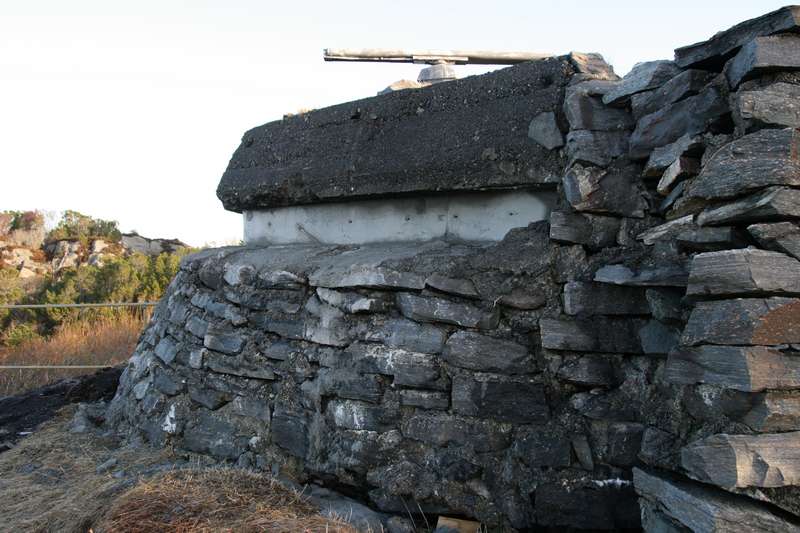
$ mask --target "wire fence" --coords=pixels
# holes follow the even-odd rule
[[[133,308],[144,308],[156,306],[158,301],[147,301],[145,302],[115,302],[93,303],[66,303],[60,304],[56,303],[48,304],[0,304],[0,309],[42,309],[65,308],[122,308],[126,307]],[[95,369],[106,368],[110,365],[104,365],[0,365],[0,370],[31,370],[54,369]]]

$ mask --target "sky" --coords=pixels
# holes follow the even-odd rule
[[[138,0],[0,0],[0,209],[77,210],[96,217],[119,221],[121,229],[152,237],[178,238],[195,246],[236,243],[242,236],[241,215],[224,211],[214,191],[244,131],[301,109],[311,109],[370,96],[399,78],[416,79],[420,65],[322,62],[323,47],[523,50],[559,54],[576,51],[601,53],[623,75],[637,62],[672,57],[674,48],[710,38],[716,32],[784,5],[786,0],[558,1],[435,1],[372,1]],[[492,67],[456,66],[460,76],[484,73]]]

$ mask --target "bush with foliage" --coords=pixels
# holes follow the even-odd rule
[[[161,297],[178,270],[180,260],[186,252],[170,254],[161,254],[155,257],[134,253],[128,256],[111,259],[101,266],[83,265],[63,271],[57,276],[47,280],[38,298],[41,303],[83,303],[156,301]],[[86,314],[80,310],[65,308],[42,309],[43,321],[51,328],[65,322],[76,320]],[[127,311],[116,308],[105,308],[91,311],[93,317],[108,317]]]
[[[24,294],[19,278],[17,270],[12,268],[0,268],[0,304],[12,304],[17,302],[22,298]],[[9,314],[9,310],[4,309],[0,309],[0,326],[5,321]]]
[[[121,241],[121,233],[118,228],[118,223],[115,221],[96,219],[78,212],[70,210],[66,210],[63,214],[61,219],[56,227],[48,233],[47,239],[49,242],[61,240],[76,240],[87,246],[91,239],[102,239],[116,243]]]
[[[44,215],[38,211],[17,211],[8,210],[0,212],[0,216],[3,216],[6,221],[10,220],[8,227],[9,230],[30,230],[44,225]]]

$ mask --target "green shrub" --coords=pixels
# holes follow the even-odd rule
[[[17,270],[12,268],[0,268],[0,304],[12,304],[16,303],[23,297],[24,293],[20,283],[19,276]],[[0,309],[0,326],[4,322],[9,315],[10,311],[6,309]]]
[[[40,338],[40,336],[36,328],[36,326],[30,323],[21,323],[13,322],[3,331],[2,340],[4,345],[10,347],[15,347],[34,340]]]
[[[44,225],[44,215],[38,211],[19,211],[7,210],[0,212],[3,215],[10,215],[11,219],[10,230],[30,230]]]
[[[90,240],[99,238],[116,243],[121,241],[121,232],[119,231],[117,222],[93,218],[75,211],[70,210],[66,210],[63,214],[61,219],[55,228],[48,233],[47,240],[51,242],[59,240],[78,240],[87,247]]]

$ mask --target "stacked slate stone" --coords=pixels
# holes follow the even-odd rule
[[[675,60],[639,64],[621,81],[599,57],[572,54],[414,91],[403,91],[317,111],[249,131],[217,190],[226,207],[236,211],[404,193],[513,187],[558,190],[560,199],[549,220],[513,230],[501,241],[259,246],[208,250],[187,258],[144,334],[123,376],[109,417],[119,429],[220,460],[336,487],[360,498],[387,515],[424,512],[474,518],[495,527],[670,531],[796,531],[800,512],[800,207],[799,124],[800,8],[788,7],[729,29],[706,42],[677,50]]]
[[[645,529],[686,527],[694,531],[796,531],[800,505],[800,373],[800,302],[796,299],[800,282],[800,234],[796,223],[800,215],[800,163],[798,147],[800,116],[800,7],[787,7],[719,33],[707,41],[676,50],[675,61],[661,66],[673,70],[668,80],[630,96],[630,108],[637,121],[630,139],[630,156],[646,160],[644,176],[655,183],[666,222],[641,233],[638,238],[657,255],[660,248],[671,248],[690,260],[675,262],[688,270],[679,289],[689,313],[677,347],[671,350],[654,390],[665,405],[650,412],[639,458],[652,469],[634,470],[635,489],[641,495]],[[604,99],[612,106],[621,102],[613,96]],[[629,76],[651,67],[642,64]],[[671,470],[675,475],[666,475],[653,469]]]

